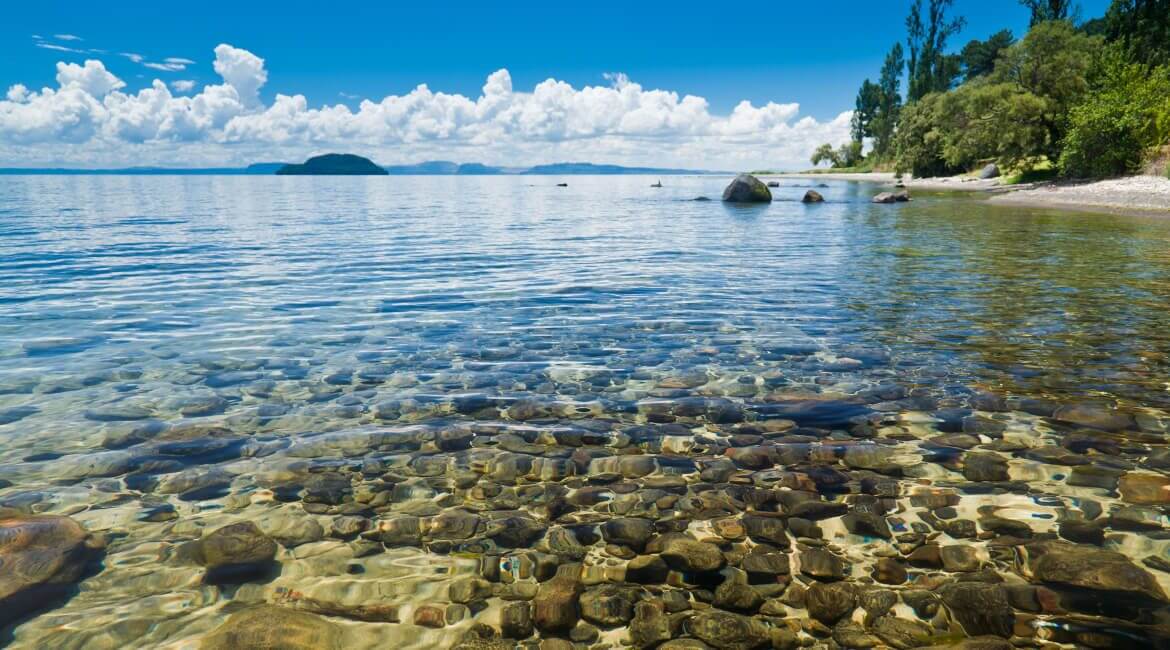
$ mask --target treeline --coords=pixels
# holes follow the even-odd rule
[[[823,144],[811,158],[814,165],[828,160],[834,167],[889,168],[921,177],[965,173],[989,162],[1019,173],[1042,169],[1070,177],[1103,177],[1136,172],[1155,157],[1166,156],[1170,138],[1170,0],[1114,0],[1104,16],[1081,21],[1071,0],[1020,0],[1031,12],[1030,30],[1018,41],[1008,29],[953,49],[952,42],[966,24],[962,17],[953,15],[953,0],[913,0],[907,18],[905,43],[895,43],[887,55],[876,82],[866,79],[858,91],[851,129],[852,141],[836,149]]]

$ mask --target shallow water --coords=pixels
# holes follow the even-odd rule
[[[928,624],[933,641],[976,635],[956,603],[917,618],[904,593],[960,578],[1001,579],[1011,600],[1014,642],[1131,647],[1165,642],[1166,598],[1042,575],[1026,559],[1069,520],[1104,534],[1096,543],[1124,555],[1162,591],[1170,587],[1167,524],[1170,405],[1170,221],[997,207],[970,197],[923,195],[908,205],[871,205],[872,185],[830,182],[822,205],[802,205],[798,198],[817,181],[786,180],[769,206],[730,206],[717,202],[725,177],[668,177],[657,190],[646,177],[0,177],[0,510],[71,515],[106,546],[66,600],[44,604],[1,635],[16,647],[196,647],[231,615],[263,602],[323,617],[323,635],[348,647],[452,645],[479,622],[499,628],[501,610],[558,566],[581,562],[585,586],[621,582],[635,602],[691,593],[687,612],[729,611],[715,587],[746,579],[767,603],[737,610],[810,643],[828,640],[792,592],[843,577],[801,570],[803,553],[822,545],[844,562],[844,583],[870,589],[878,557],[896,557],[910,568],[906,581],[885,586],[899,594],[897,617]],[[630,588],[625,563],[641,547],[598,538],[597,526],[615,517],[651,520],[661,543],[678,530],[717,544],[727,558],[719,578],[675,570],[667,580]],[[217,585],[179,549],[213,529],[250,520],[281,544],[266,573]],[[819,536],[788,523],[787,542],[725,528],[755,511],[792,517],[804,498],[839,508],[795,518],[819,522]],[[910,555],[927,543],[975,546],[981,572],[938,566]],[[754,546],[788,552],[793,568],[763,581],[738,565]],[[450,585],[473,575],[489,579],[490,592],[454,605]],[[398,623],[364,621],[351,610],[364,603],[398,607]],[[629,615],[596,625],[601,643],[627,638]],[[333,530],[343,515],[356,515],[373,528],[356,536]],[[840,515],[875,510],[893,536]],[[939,518],[975,521],[975,538],[947,533]],[[379,533],[410,517],[423,529],[404,538]],[[691,617],[672,632],[702,637],[702,627]],[[1103,604],[1122,597],[1141,601],[1120,613]],[[551,626],[536,636],[569,637]]]

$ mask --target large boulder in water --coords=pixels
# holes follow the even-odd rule
[[[749,203],[763,203],[772,201],[771,192],[765,184],[755,177],[749,174],[739,174],[725,189],[721,199],[726,202]]]
[[[4,517],[0,514],[0,628],[28,613],[42,608],[66,594],[96,556],[100,546],[79,523],[68,517],[49,515]]]
[[[824,202],[824,198],[820,193],[815,190],[810,190],[805,191],[806,192],[802,198],[802,203],[819,203]]]

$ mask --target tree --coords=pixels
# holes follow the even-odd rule
[[[813,165],[816,166],[825,161],[829,162],[832,167],[839,167],[841,160],[831,144],[826,143],[819,146],[814,152],[810,160]]]
[[[908,101],[915,101],[931,92],[942,92],[951,88],[960,71],[960,60],[958,56],[946,54],[947,41],[964,27],[966,21],[961,17],[950,19],[946,16],[954,0],[927,0],[925,19],[923,13],[923,0],[914,0],[906,22],[909,57],[908,64]]]
[[[1109,41],[1119,43],[1131,60],[1150,65],[1158,65],[1170,63],[1170,0],[1114,0],[1105,16],[1105,33]]]
[[[863,160],[862,149],[863,146],[861,141],[851,141],[840,146],[837,152],[837,167],[854,167],[860,164]]]
[[[866,79],[859,90],[855,104],[855,110],[851,122],[852,139],[860,143],[865,137],[873,137],[872,124],[881,109],[882,99],[882,90],[880,86]]]
[[[963,49],[960,56],[964,72],[964,80],[969,82],[973,79],[990,74],[994,69],[995,63],[1002,51],[1011,46],[1015,41],[1011,31],[1005,29],[994,34],[984,41],[976,40],[971,40]]]
[[[902,73],[905,63],[901,43],[895,43],[885,58],[878,83],[880,96],[879,109],[869,129],[874,140],[873,149],[878,158],[885,158],[891,153],[893,138],[902,104],[902,99],[899,91]]]
[[[1123,50],[1115,48],[1104,55],[1094,82],[1093,92],[1070,110],[1068,130],[1058,165],[1063,175],[1075,177],[1097,177],[1132,173],[1138,170],[1149,152],[1170,141],[1170,66],[1154,68],[1128,61]]]
[[[1072,0],[1019,0],[1021,4],[1030,10],[1031,14],[1030,23],[1030,28],[1042,22],[1071,19]]]
[[[1044,151],[1037,152],[1055,160],[1059,153],[1059,147],[1067,127],[1067,118],[1070,108],[1083,99],[1089,90],[1089,81],[1093,66],[1101,50],[1101,39],[1080,33],[1067,21],[1041,23],[1036,26],[1019,42],[1003,51],[990,78],[993,82],[1013,84],[1017,89],[1041,98],[1047,105],[1044,118],[1048,134]]]

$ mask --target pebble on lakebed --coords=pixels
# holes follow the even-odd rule
[[[1026,402],[975,389],[961,398],[924,399],[893,382],[850,394],[792,389],[762,377],[692,371],[631,377],[552,370],[539,378],[557,385],[618,385],[623,393],[527,393],[522,399],[494,391],[463,391],[439,398],[368,399],[378,413],[362,424],[310,435],[278,436],[196,416],[168,424],[143,415],[164,407],[93,408],[108,450],[91,456],[48,454],[35,457],[73,486],[103,486],[107,508],[74,509],[72,517],[30,514],[62,502],[15,482],[0,493],[0,599],[8,612],[50,593],[65,597],[81,582],[85,587],[61,607],[40,605],[24,625],[53,637],[66,631],[41,627],[108,591],[177,603],[184,625],[122,626],[107,632],[128,645],[141,638],[186,639],[203,648],[435,647],[508,648],[526,644],[623,644],[638,648],[956,647],[985,648],[1170,641],[1156,617],[1168,607],[1166,507],[1170,505],[1165,419],[1097,403]],[[114,540],[101,567],[99,544],[87,530],[100,530]],[[417,378],[378,379],[414,387]],[[483,355],[511,359],[504,348]]]

